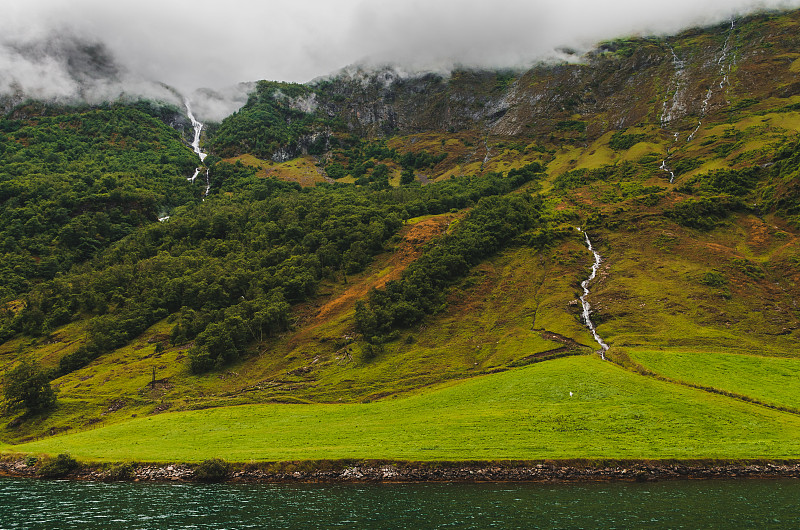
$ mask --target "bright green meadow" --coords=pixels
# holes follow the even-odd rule
[[[715,352],[633,351],[631,356],[651,371],[678,381],[733,393],[755,399],[767,404],[790,408],[800,408],[800,387],[797,383],[797,377],[800,372],[800,360],[792,358],[769,357]]]
[[[157,415],[71,435],[60,436],[13,447],[15,451],[54,453],[66,452],[85,460],[200,461],[214,456],[238,462],[310,459],[383,459],[428,460],[616,458],[783,458],[800,456],[800,417],[634,374],[594,357],[573,357],[449,384],[408,397],[363,404],[329,405],[253,405]]]

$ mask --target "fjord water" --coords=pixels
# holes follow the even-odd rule
[[[178,528],[622,528],[800,528],[800,480],[674,481],[644,483],[522,484],[468,484],[216,485],[117,483],[0,479],[0,528],[135,528],[139,529]]]

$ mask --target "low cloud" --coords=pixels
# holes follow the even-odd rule
[[[180,104],[182,99],[164,85],[192,98],[199,116],[218,120],[245,102],[248,86],[239,83],[261,79],[303,82],[334,72],[350,64],[395,64],[407,71],[446,70],[456,65],[466,67],[524,67],[558,55],[557,50],[565,47],[582,51],[601,40],[630,35],[666,35],[688,27],[717,23],[758,10],[798,8],[800,0],[651,0],[588,0],[498,0],[490,1],[438,0],[434,2],[418,0],[274,0],[266,3],[256,0],[119,0],[110,3],[104,0],[28,0],[4,7],[0,27],[0,92],[62,101],[112,99],[127,95],[143,95]]]

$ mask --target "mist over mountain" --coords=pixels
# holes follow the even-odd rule
[[[524,68],[542,60],[566,58],[558,49],[585,51],[601,40],[626,35],[672,33],[689,26],[716,23],[751,11],[800,6],[799,0],[716,0],[700,3],[687,0],[648,2],[617,0],[613,2],[504,0],[490,3],[448,0],[432,4],[414,0],[402,2],[347,0],[333,4],[311,0],[262,3],[240,0],[220,4],[206,0],[190,2],[123,1],[110,3],[93,0],[79,0],[66,4],[52,0],[34,0],[5,7],[0,29],[0,93],[7,96],[95,102],[129,96],[147,96],[180,104],[180,98],[164,84],[193,99],[202,118],[217,121],[245,103],[247,87],[237,83],[260,79],[305,82],[357,62],[365,67],[392,63],[407,72],[433,71],[446,72],[455,66],[471,68]],[[211,91],[193,92],[204,87]]]

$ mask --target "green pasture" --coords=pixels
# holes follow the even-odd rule
[[[635,350],[628,353],[631,357],[651,371],[675,380],[734,393],[773,405],[792,408],[800,408],[800,359],[714,352],[696,352]]]
[[[38,453],[69,453],[80,459],[104,461],[125,460],[194,462],[213,457],[242,462],[261,461],[350,458],[428,460],[617,458],[794,458],[800,456],[800,417],[635,374],[592,356],[567,358],[459,382],[452,382],[409,396],[363,404],[249,405],[156,415],[70,435],[58,436],[18,446],[15,451]]]

